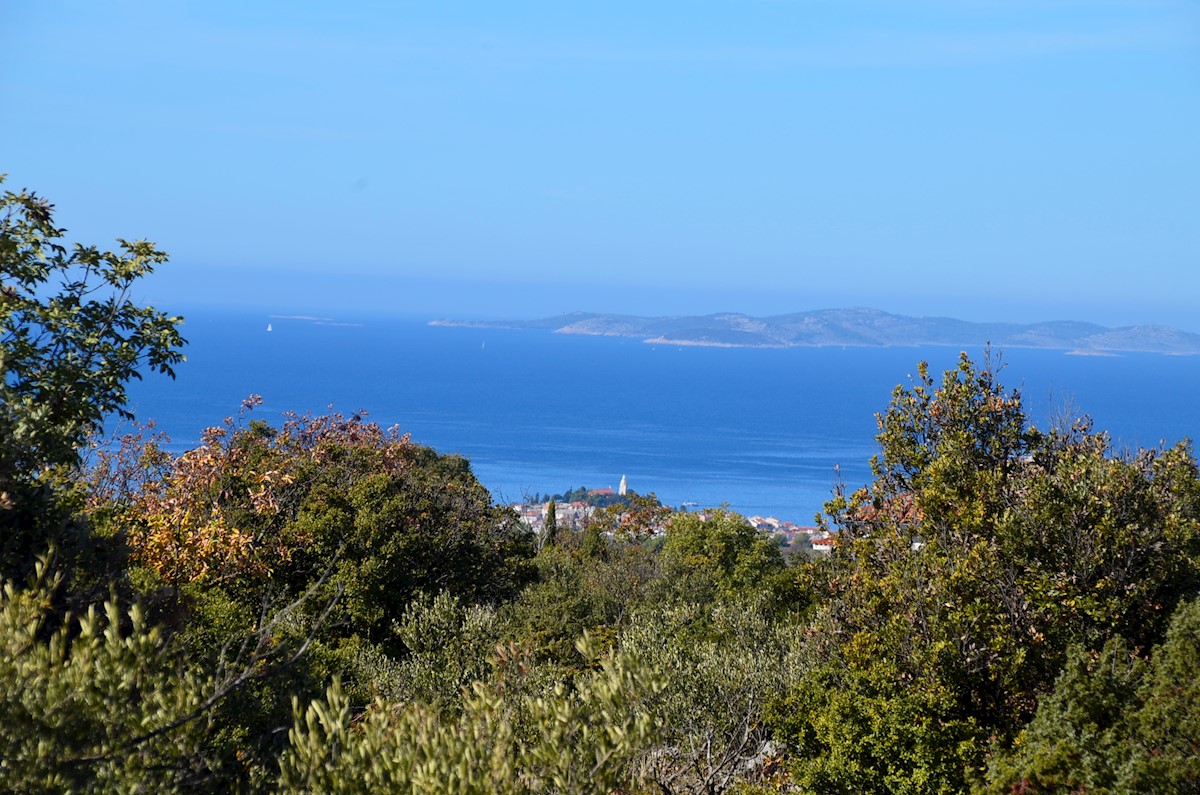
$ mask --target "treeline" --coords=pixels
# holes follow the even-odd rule
[[[559,505],[581,502],[595,508],[604,508],[616,505],[628,505],[631,501],[626,496],[606,491],[588,489],[585,485],[559,493],[550,495],[535,494],[528,499],[529,504],[545,504],[552,501]]]
[[[645,498],[599,510],[586,528],[539,539],[492,499],[460,457],[445,456],[358,416],[289,416],[276,426],[254,417],[255,398],[185,454],[170,454],[150,429],[97,448],[88,441],[109,414],[125,410],[124,384],[148,370],[170,371],[183,361],[177,319],[129,301],[130,288],[164,258],[150,243],[124,243],[117,253],[62,246],[48,203],[30,193],[7,193],[0,217],[0,361],[5,373],[0,409],[0,790],[18,792],[221,791],[467,793],[1119,793],[1200,791],[1200,477],[1189,445],[1119,455],[1085,422],[1044,432],[1026,422],[1019,395],[1000,386],[996,363],[967,360],[935,381],[923,367],[879,416],[879,451],[868,488],[835,494],[824,519],[839,539],[829,557],[783,561],[777,545],[733,513],[678,514]]]

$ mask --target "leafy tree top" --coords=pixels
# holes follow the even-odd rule
[[[133,302],[131,287],[168,258],[148,240],[120,240],[116,253],[74,243],[69,249],[62,241],[65,230],[53,224],[53,204],[25,190],[18,192],[6,191],[0,199],[0,371],[0,434],[5,440],[0,451],[0,479],[51,465],[74,462],[83,439],[112,411],[128,417],[126,384],[140,377],[142,369],[173,375],[173,368],[184,359],[178,326],[182,319]]]

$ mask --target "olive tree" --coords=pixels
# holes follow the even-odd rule
[[[508,672],[492,682],[476,681],[464,695],[460,713],[448,717],[442,710],[417,702],[393,705],[378,699],[358,719],[336,682],[323,697],[303,706],[296,700],[295,719],[281,763],[281,792],[366,793],[370,792],[457,793],[463,795],[556,793],[560,795],[602,795],[626,789],[633,779],[632,765],[638,755],[653,743],[657,731],[652,702],[663,687],[651,668],[625,652],[599,660],[594,644],[586,637],[579,642],[579,653],[593,661],[594,671],[531,693],[522,686],[527,660],[505,668]]]
[[[800,679],[802,633],[797,622],[773,620],[759,598],[708,603],[678,603],[641,609],[621,636],[618,649],[636,656],[658,671],[665,684],[655,709],[662,728],[658,743],[643,755],[639,768],[662,795],[720,795],[740,783],[761,778],[775,750],[769,726],[762,720],[766,706]]]
[[[0,585],[0,788],[7,792],[48,792],[177,791],[209,775],[202,747],[203,715],[212,700],[223,692],[221,683],[166,648],[162,631],[149,625],[138,605],[126,609],[111,600],[65,619],[50,605],[61,580],[42,559],[35,566],[35,575],[23,589],[8,581]]]

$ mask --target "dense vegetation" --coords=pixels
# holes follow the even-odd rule
[[[254,417],[255,398],[186,454],[169,454],[151,431],[96,449],[88,441],[109,413],[125,411],[124,384],[144,371],[169,372],[183,360],[177,319],[130,301],[130,286],[165,258],[149,242],[123,243],[119,253],[61,246],[48,203],[30,193],[6,193],[0,217],[0,698],[0,790],[19,792],[178,790],[451,793],[951,793],[1200,792],[1200,477],[1189,445],[1118,455],[1087,423],[1041,431],[1027,423],[1019,395],[1000,386],[996,362],[967,359],[937,381],[923,368],[880,415],[873,484],[830,501],[825,520],[839,540],[829,556],[783,560],[777,546],[733,513],[673,514],[651,499],[634,498],[599,511],[582,531],[556,527],[539,540],[493,501],[463,459],[439,454],[357,416],[288,417],[277,427]]]
[[[630,502],[621,495],[598,489],[589,489],[583,486],[552,495],[535,494],[528,501],[533,504],[544,504],[552,501],[561,504],[576,502],[581,502],[593,507],[602,508],[617,505],[625,505]]]

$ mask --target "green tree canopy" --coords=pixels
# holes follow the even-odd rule
[[[1113,637],[1099,653],[1075,647],[1053,691],[1040,701],[1036,715],[1010,748],[998,753],[989,762],[987,782],[978,792],[999,794],[1017,791],[1034,795],[1086,792],[1101,795],[1133,795],[1137,793],[1197,792],[1200,786],[1200,600],[1193,600],[1174,611],[1164,642],[1145,660],[1120,637]]]
[[[731,597],[749,594],[762,588],[774,574],[782,570],[784,563],[778,545],[751,525],[739,514],[723,510],[712,510],[704,514],[676,513],[670,517],[661,553],[665,584],[678,598],[705,603],[718,596]]]
[[[179,791],[205,778],[209,771],[201,740],[203,721],[198,719],[220,686],[198,666],[167,649],[162,630],[149,626],[137,605],[125,610],[112,601],[90,606],[82,615],[63,617],[52,608],[53,593],[62,581],[41,561],[31,582],[23,589],[10,582],[0,583],[0,787],[6,792],[60,792]]]
[[[980,768],[987,743],[1007,744],[1033,715],[1040,696],[1050,690],[1074,643],[1094,652],[1117,633],[1144,649],[1161,640],[1174,606],[1200,591],[1200,480],[1188,445],[1129,456],[1112,454],[1106,437],[1084,424],[1047,434],[1027,425],[1018,393],[1004,390],[990,361],[981,369],[965,356],[937,387],[922,364],[916,384],[897,388],[888,411],[879,416],[881,454],[873,462],[876,479],[870,487],[834,499],[827,508],[841,535],[824,571],[825,600],[817,616],[812,639],[817,664],[780,714],[780,732],[806,750],[798,761],[798,776],[825,776],[820,787],[857,786],[820,760],[844,757],[862,760],[907,760],[914,774],[877,787],[876,791],[961,791]],[[852,721],[838,711],[877,702],[879,718],[922,714],[935,723],[885,726],[873,718]]]
[[[0,199],[0,434],[0,573],[21,579],[31,572],[34,558],[52,541],[65,545],[64,518],[55,508],[55,497],[48,493],[45,472],[49,467],[77,464],[84,439],[113,411],[128,417],[126,385],[145,371],[173,374],[173,367],[183,360],[178,326],[182,320],[132,300],[132,287],[168,258],[150,242],[120,240],[117,253],[75,243],[70,249],[62,241],[65,231],[53,224],[53,205],[32,193],[6,191]]]
[[[631,654],[619,653],[600,660],[587,638],[580,641],[580,654],[594,661],[592,673],[579,675],[571,684],[556,682],[533,695],[522,686],[523,666],[509,666],[495,683],[476,682],[464,696],[461,713],[451,717],[417,703],[391,705],[377,700],[357,721],[338,685],[303,709],[297,704],[295,721],[282,762],[281,791],[345,793],[399,792],[474,795],[531,795],[545,792],[566,795],[599,795],[628,790],[635,777],[632,765],[658,732],[651,704],[663,686],[654,672]]]
[[[208,430],[201,446],[174,458],[162,479],[144,484],[123,514],[134,562],[149,576],[141,580],[147,592],[189,601],[197,594],[223,594],[247,621],[256,615],[267,597],[291,601],[315,586],[325,597],[313,600],[314,608],[340,592],[330,631],[345,639],[356,638],[400,655],[405,648],[393,627],[417,593],[451,593],[470,603],[496,603],[513,597],[532,575],[533,540],[511,511],[495,506],[464,458],[439,453],[355,415],[333,415],[289,417],[278,430],[258,420]]]

